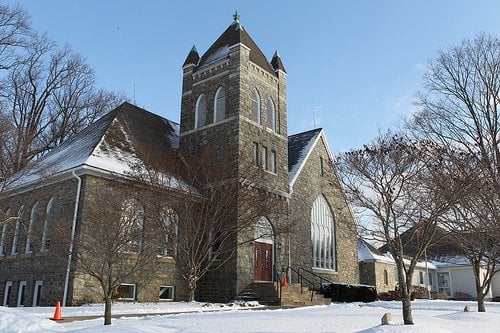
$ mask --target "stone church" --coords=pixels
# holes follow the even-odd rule
[[[236,14],[234,20],[201,57],[194,46],[182,66],[183,75],[180,125],[129,103],[124,103],[37,161],[36,172],[23,176],[9,189],[1,207],[7,215],[13,216],[19,212],[19,218],[0,228],[0,302],[5,306],[29,306],[50,305],[59,300],[68,305],[100,300],[98,284],[80,270],[73,254],[62,260],[54,254],[58,244],[56,225],[61,224],[77,238],[84,233],[90,193],[99,183],[110,187],[118,185],[123,193],[136,186],[127,175],[130,170],[130,161],[143,161],[145,151],[153,149],[170,160],[170,164],[182,167],[186,160],[200,155],[206,146],[216,147],[240,166],[228,171],[228,175],[241,175],[243,164],[261,170],[255,183],[272,185],[272,195],[280,201],[278,212],[255,219],[255,229],[270,230],[266,237],[261,237],[239,247],[234,256],[221,270],[211,272],[199,281],[196,300],[227,301],[236,299],[254,283],[270,283],[278,281],[287,267],[309,271],[333,282],[359,283],[357,244],[354,219],[340,185],[332,154],[322,128],[288,136],[287,123],[286,70],[278,53],[268,60],[240,23]],[[161,271],[146,285],[132,277],[122,283],[122,300],[153,301],[185,300],[187,291],[176,261],[175,244],[169,244],[169,248],[157,256]],[[182,198],[185,187],[172,184],[165,189],[171,194],[172,207]],[[279,224],[289,226],[287,233],[275,233]],[[142,208],[145,212],[148,208],[146,199]],[[296,279],[289,268],[289,279]]]

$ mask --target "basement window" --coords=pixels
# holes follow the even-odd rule
[[[162,301],[173,301],[174,299],[174,286],[160,286],[159,293],[159,300]]]
[[[136,292],[136,284],[121,283],[117,288],[116,291],[116,298],[119,300],[135,300]]]

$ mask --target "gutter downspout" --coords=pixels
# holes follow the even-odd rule
[[[68,291],[70,271],[74,244],[74,239],[76,226],[77,218],[79,207],[79,201],[81,189],[81,185],[82,181],[80,177],[76,175],[75,171],[73,171],[72,174],[77,180],[78,182],[76,195],[75,202],[72,225],[70,242],[67,265],[66,272],[64,291],[62,306],[65,307],[66,305]]]

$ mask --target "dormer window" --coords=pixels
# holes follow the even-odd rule
[[[271,97],[268,98],[267,111],[266,119],[267,127],[270,129],[275,132],[276,130],[276,119],[275,108],[274,103]]]
[[[260,96],[258,91],[255,87],[252,91],[251,96],[251,119],[256,122],[260,124],[260,109],[261,107]]]
[[[226,96],[225,91],[223,87],[219,87],[216,92],[214,102],[214,122],[218,122],[223,120],[225,119],[226,107]]]
[[[201,94],[198,98],[196,103],[195,116],[195,128],[198,128],[203,126],[206,125],[207,119],[207,107],[206,98],[204,94]]]

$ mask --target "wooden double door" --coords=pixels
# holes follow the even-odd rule
[[[271,244],[259,242],[254,242],[254,280],[263,281],[272,281],[273,275],[273,245]]]

